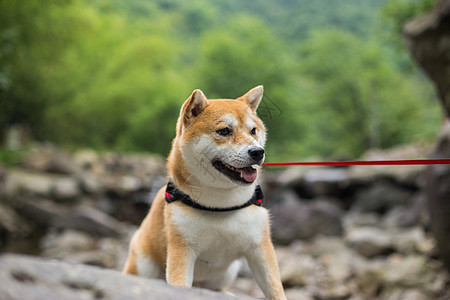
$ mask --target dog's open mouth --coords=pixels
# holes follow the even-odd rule
[[[257,165],[253,165],[248,167],[241,168],[237,168],[222,162],[218,160],[216,160],[211,164],[219,171],[227,176],[232,180],[244,183],[251,183],[255,181],[257,177]]]

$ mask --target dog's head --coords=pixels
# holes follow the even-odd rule
[[[241,97],[234,99],[207,99],[201,90],[195,90],[182,106],[177,125],[177,135],[175,144],[189,173],[196,178],[203,184],[218,187],[230,187],[237,184],[242,185],[248,185],[254,183],[258,175],[258,171],[264,160],[264,147],[266,139],[266,131],[263,123],[257,116],[255,112],[263,96],[263,86],[257,86]]]

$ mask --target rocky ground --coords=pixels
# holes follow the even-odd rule
[[[425,168],[420,166],[407,167],[386,167],[312,168],[295,167],[265,171],[262,183],[266,197],[265,204],[271,211],[273,223],[273,234],[283,282],[289,299],[450,299],[450,287],[449,278],[437,256],[434,241],[429,232],[429,220],[422,191],[422,174]],[[27,152],[17,165],[10,167],[0,167],[0,251],[4,253],[21,253],[118,270],[122,268],[126,256],[128,240],[150,207],[154,194],[166,181],[163,158],[156,156],[109,153],[99,154],[89,149],[69,154],[50,145],[40,145]],[[381,152],[374,151],[366,154],[365,159],[417,158],[426,156],[426,148],[417,146],[408,146]],[[248,267],[244,267],[231,290],[235,294],[263,297],[252,277]]]

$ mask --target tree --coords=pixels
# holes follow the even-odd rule
[[[389,62],[384,55],[383,51],[374,41],[365,41],[353,35],[340,31],[331,30],[314,32],[309,39],[302,44],[299,54],[299,68],[304,75],[313,79],[316,83],[315,95],[309,101],[308,106],[315,118],[310,120],[314,128],[307,131],[322,138],[317,139],[311,138],[312,143],[311,148],[324,155],[353,156],[360,154],[368,148],[384,148],[423,137],[416,133],[422,132],[426,136],[430,134],[430,129],[424,130],[424,124],[431,124],[432,128],[439,122],[437,118],[428,119],[430,109],[427,105],[427,101],[431,101],[429,91],[416,84],[414,78],[408,78]],[[405,99],[401,103],[398,99]]]

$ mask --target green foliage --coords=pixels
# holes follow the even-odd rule
[[[0,133],[14,123],[26,125],[35,139],[48,140],[72,147],[112,148],[122,150],[152,151],[167,154],[181,104],[195,88],[201,88],[209,98],[238,97],[256,85],[264,84],[265,95],[258,112],[269,130],[268,156],[271,160],[310,156],[356,156],[369,147],[386,147],[433,137],[438,124],[439,115],[430,86],[414,71],[399,68],[399,55],[393,55],[394,41],[401,40],[397,32],[407,17],[429,8],[431,0],[392,0],[382,8],[383,0],[309,1],[305,0],[261,1],[220,0],[213,2],[205,0],[158,0],[154,1],[132,0],[72,0],[68,1],[48,0],[44,6],[39,0],[8,1],[0,0]],[[391,32],[387,38],[378,32]]]
[[[425,129],[426,124],[434,127],[439,123],[439,117],[429,119],[428,90],[419,84],[417,78],[408,78],[396,69],[383,54],[383,49],[373,41],[365,41],[344,31],[329,30],[314,32],[299,50],[302,62],[299,66],[300,72],[314,80],[317,87],[307,106],[313,116],[307,123],[312,127],[307,133],[322,137],[320,139],[308,138],[312,143],[310,147],[325,155],[337,155],[360,154],[368,148],[382,148],[391,147],[396,144],[424,138],[424,132],[429,133],[429,129]],[[436,107],[434,116],[440,116]]]
[[[383,36],[383,40],[391,47],[395,62],[404,70],[410,72],[414,67],[409,55],[404,46],[402,35],[403,28],[407,21],[413,18],[428,12],[430,12],[436,1],[434,0],[390,0],[380,9],[379,34]]]

